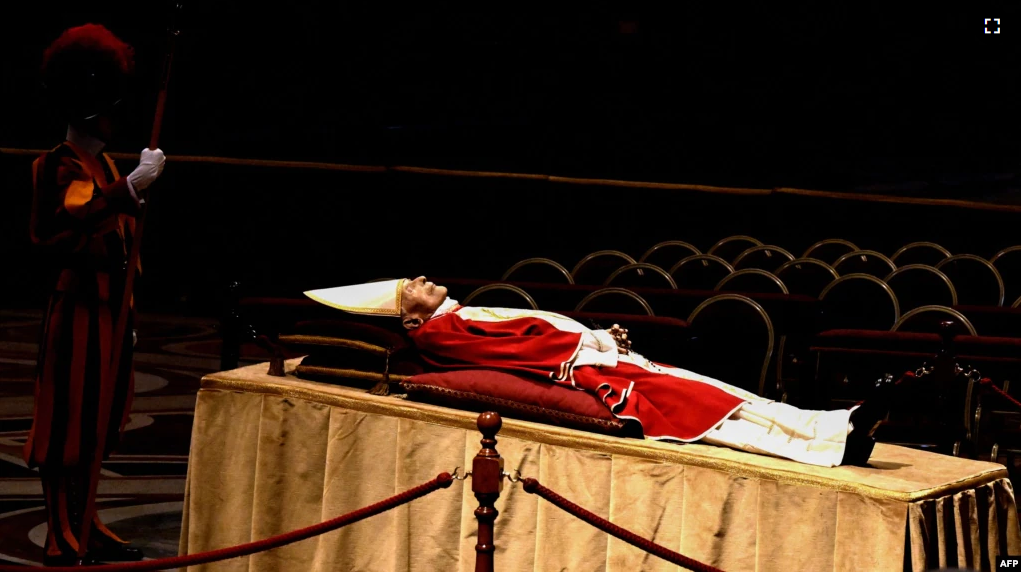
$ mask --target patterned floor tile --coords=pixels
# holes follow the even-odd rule
[[[136,392],[131,417],[117,451],[104,463],[98,505],[109,528],[137,546],[151,559],[177,555],[195,395],[203,375],[219,370],[219,335],[214,321],[168,316],[145,316],[138,319],[139,342],[135,349]],[[36,354],[42,313],[0,311],[0,563],[38,565],[41,560],[47,525],[37,471],[28,468],[22,458],[22,449],[30,431]],[[262,361],[258,348],[252,346],[243,355]]]

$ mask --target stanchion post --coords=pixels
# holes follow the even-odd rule
[[[473,460],[471,482],[474,495],[480,504],[474,512],[478,522],[475,572],[494,572],[494,522],[499,513],[494,506],[503,488],[504,461],[496,450],[496,436],[502,425],[502,420],[499,414],[494,412],[485,412],[478,417],[477,426],[483,437],[481,441],[482,448]]]
[[[220,371],[236,369],[239,363],[241,340],[241,321],[239,305],[240,297],[240,282],[233,281],[225,288],[223,310],[221,321],[221,334],[222,338]]]
[[[937,452],[955,456],[958,452],[955,444],[964,433],[963,420],[957,404],[963,403],[966,395],[958,381],[956,354],[954,344],[955,333],[954,328],[955,324],[951,319],[939,322],[939,333],[941,337],[941,347],[934,359],[932,371],[933,382],[937,388],[938,447]]]

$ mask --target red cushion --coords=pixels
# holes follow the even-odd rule
[[[439,405],[474,411],[495,411],[508,417],[591,431],[610,435],[635,434],[638,425],[615,418],[599,398],[592,394],[541,380],[523,377],[498,371],[480,369],[427,373],[413,376],[400,384],[412,399]]]

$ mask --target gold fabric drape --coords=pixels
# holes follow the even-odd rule
[[[995,571],[995,556],[1021,553],[1021,536],[1012,489],[1003,466],[879,444],[871,468],[848,467],[822,468],[700,444],[683,445],[609,437],[505,418],[497,446],[509,472],[518,469],[585,508],[668,547],[727,571],[922,570],[948,565]],[[184,555],[252,541],[310,525],[373,503],[458,467],[469,467],[480,446],[473,413],[371,395],[351,389],[265,374],[266,364],[206,376],[197,401],[180,549]],[[261,554],[188,569],[192,571],[473,571],[477,505],[467,480],[383,514],[320,537]],[[514,484],[506,483],[496,508],[497,571],[662,571],[678,569],[570,516]]]

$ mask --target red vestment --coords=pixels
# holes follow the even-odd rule
[[[622,357],[613,366],[599,365],[582,355],[587,344],[595,340],[582,326],[561,316],[540,312],[523,315],[518,311],[503,311],[510,315],[501,317],[489,309],[455,307],[452,311],[432,318],[409,334],[425,362],[439,369],[495,369],[513,373],[534,375],[598,395],[617,417],[640,421],[645,437],[689,442],[698,440],[753,398],[727,386],[678,376],[675,368],[672,373],[644,359]],[[615,346],[599,348],[590,356],[616,355]],[[480,310],[492,314],[494,319],[481,319]]]

